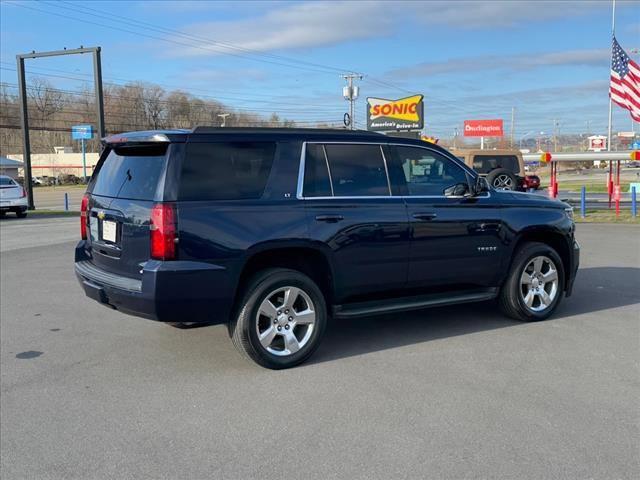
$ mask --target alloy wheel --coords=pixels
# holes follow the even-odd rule
[[[498,190],[513,190],[513,181],[511,177],[505,174],[501,174],[496,177],[493,182],[493,187]]]
[[[296,353],[308,343],[314,330],[316,322],[316,309],[309,295],[303,290],[297,287],[286,286],[277,289],[266,295],[259,307],[255,320],[258,339],[265,350],[274,355],[281,356],[287,356]]]
[[[558,271],[554,262],[548,257],[543,255],[535,257],[528,262],[521,275],[520,282],[520,292],[521,298],[528,309],[534,312],[540,312],[550,307],[558,294],[559,284]]]

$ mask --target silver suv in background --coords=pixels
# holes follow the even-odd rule
[[[26,192],[23,187],[10,177],[6,176],[0,176],[0,216],[4,217],[6,213],[10,211],[15,213],[18,218],[23,218],[27,216],[27,205],[28,207]]]

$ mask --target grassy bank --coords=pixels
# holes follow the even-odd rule
[[[640,217],[632,217],[631,212],[628,210],[621,211],[619,217],[616,216],[615,210],[587,210],[585,219],[580,216],[580,213],[577,209],[574,213],[576,223],[619,223],[640,225]]]

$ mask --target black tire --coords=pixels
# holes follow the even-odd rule
[[[27,216],[27,212],[25,211],[16,211],[16,214],[17,218],[26,218]]]
[[[228,325],[229,334],[236,348],[248,359],[264,367],[271,369],[283,369],[295,366],[307,360],[319,346],[327,324],[327,313],[324,295],[314,281],[300,272],[294,270],[277,268],[260,271],[246,284],[237,307],[235,316]],[[258,311],[262,302],[273,292],[283,287],[295,287],[301,289],[311,300],[315,314],[315,321],[309,337],[297,352],[280,356],[270,352],[262,345],[258,337]],[[304,330],[309,327],[301,326]],[[277,307],[281,310],[285,307]],[[292,327],[291,333],[295,332]]]
[[[564,295],[565,275],[562,260],[553,248],[545,244],[537,242],[529,242],[522,244],[514,258],[507,278],[501,289],[498,299],[500,308],[504,314],[514,319],[522,321],[538,321],[547,319],[556,309]],[[541,311],[534,311],[527,307],[523,298],[521,277],[525,269],[533,259],[542,256],[547,257],[556,265],[558,284],[555,296],[549,306]]]
[[[6,212],[4,211],[0,211],[0,218],[4,218],[6,214]]]
[[[494,170],[487,174],[486,178],[488,183],[495,189],[512,190],[516,190],[518,186],[516,177],[510,170],[503,168],[499,168]],[[506,177],[510,183],[510,185],[508,188],[504,186],[502,180]]]

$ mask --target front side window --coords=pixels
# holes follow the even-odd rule
[[[324,146],[329,166],[334,196],[389,196],[390,193],[385,164],[380,145],[366,144],[326,144]]]
[[[504,168],[515,174],[520,173],[519,161],[516,155],[493,155],[489,154],[487,155],[478,155],[474,156],[473,165],[473,169],[479,173],[484,174],[489,173],[489,172],[498,168]]]
[[[407,185],[409,196],[437,196],[450,195],[457,186],[461,189],[466,189],[468,184],[465,172],[451,160],[436,152],[425,149],[412,147],[396,146],[395,151],[401,163]]]
[[[256,199],[262,197],[272,166],[275,153],[275,142],[220,142],[218,143],[191,143],[187,145],[186,154],[181,174],[180,187],[178,196],[180,200],[227,200]]]

